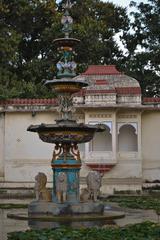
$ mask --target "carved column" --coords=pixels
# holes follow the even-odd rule
[[[115,111],[112,116],[112,145],[113,159],[115,161],[117,161],[117,146],[118,142],[117,144],[118,140],[117,140],[118,138],[116,128],[116,121],[117,121],[116,117],[117,119],[116,114],[117,116],[116,112],[117,111]]]

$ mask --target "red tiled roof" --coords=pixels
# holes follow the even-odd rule
[[[107,85],[109,83],[105,80],[96,80],[95,83],[97,85]]]
[[[55,98],[51,99],[14,99],[4,100],[0,100],[0,105],[56,105],[57,101],[57,99]]]
[[[87,70],[82,74],[84,75],[118,75],[123,74],[117,70],[115,65],[92,65],[90,66],[89,66]]]
[[[141,94],[141,88],[139,87],[118,87],[120,88],[116,88],[117,95],[118,94]]]
[[[81,92],[75,94],[74,96],[85,96],[87,94],[106,94],[111,93],[124,94],[122,95],[129,94],[141,94],[141,88],[139,87],[119,87],[121,88],[111,89],[86,89],[86,90],[84,89],[80,91]]]
[[[146,98],[148,97],[144,98],[143,99],[143,103],[160,103],[160,98],[150,97]]]

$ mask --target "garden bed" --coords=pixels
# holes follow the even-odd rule
[[[84,228],[78,229],[64,228],[54,229],[34,230],[29,230],[25,232],[20,232],[10,233],[8,236],[8,240],[100,240],[135,240],[159,240],[160,238],[160,225],[150,222],[144,222],[144,223],[132,225],[127,226],[122,228],[118,227],[109,227],[109,226],[101,228]]]
[[[116,202],[121,207],[127,208],[142,209],[152,209],[158,212],[160,212],[160,197],[146,196],[112,196],[108,198],[107,197],[107,202]]]

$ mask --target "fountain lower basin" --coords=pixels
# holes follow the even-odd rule
[[[74,228],[81,227],[87,227],[102,226],[110,224],[114,224],[114,220],[124,218],[125,216],[124,212],[119,210],[116,210],[109,206],[105,207],[108,208],[101,213],[86,213],[82,214],[78,213],[70,214],[53,215],[53,214],[45,212],[37,214],[24,213],[8,214],[8,218],[20,220],[28,220],[28,223],[31,229],[32,229],[55,228],[63,226],[76,227]],[[102,207],[103,203],[96,203],[90,202],[86,203],[79,203],[88,207],[87,205],[92,205],[92,207],[95,203],[96,205],[101,204]],[[53,203],[51,203],[51,204],[48,208],[50,209],[52,204],[53,207]],[[42,206],[45,203],[41,203],[41,207],[44,207]],[[62,209],[65,206],[61,206]],[[86,208],[83,205],[84,209]],[[58,205],[62,205],[64,204],[60,204]]]
[[[43,124],[43,123],[39,125],[30,125],[26,131],[37,132],[41,140],[48,143],[67,143],[69,144],[74,143],[78,144],[79,143],[83,143],[88,142],[92,140],[95,133],[96,132],[104,131],[104,128],[98,126],[94,126],[85,124],[79,124],[74,121],[67,122],[63,121],[65,123],[57,121],[57,124]]]
[[[29,217],[44,217],[49,216],[54,218],[56,216],[77,215],[75,214],[83,216],[90,214],[103,214],[104,210],[104,204],[99,202],[84,202],[60,203],[60,204],[52,202],[38,201],[33,201],[33,202],[29,204],[28,211]]]

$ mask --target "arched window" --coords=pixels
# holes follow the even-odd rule
[[[95,135],[93,139],[90,143],[90,151],[112,151],[112,137],[110,128],[107,126],[105,126],[105,131],[103,132],[99,132],[95,133]]]
[[[137,131],[135,127],[133,125],[129,124],[125,124],[125,125],[120,126],[118,134],[118,151],[121,152],[134,152],[138,151],[137,136]]]

